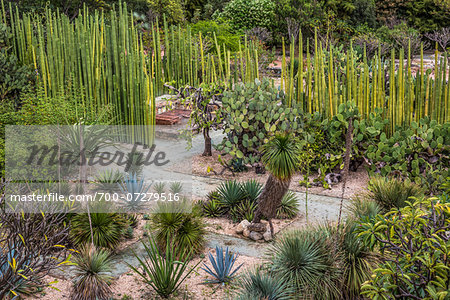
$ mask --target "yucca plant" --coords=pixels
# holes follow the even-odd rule
[[[319,228],[307,227],[300,231],[296,230],[285,234],[274,243],[267,252],[267,267],[272,274],[292,287],[300,294],[306,298],[319,299],[339,299],[341,295],[342,270],[339,265],[340,259],[340,252],[332,250],[333,246],[330,232]]]
[[[297,197],[295,193],[291,191],[288,191],[283,197],[280,205],[277,209],[276,213],[276,217],[280,219],[289,219],[293,218],[298,214],[299,210],[299,202]]]
[[[262,270],[255,270],[242,276],[240,283],[241,288],[238,293],[236,300],[258,300],[262,299],[273,300],[288,300],[293,299],[295,294],[295,290],[284,281],[279,278],[273,276]]]
[[[135,258],[139,261],[140,268],[130,265],[128,266],[142,278],[145,283],[150,286],[162,297],[167,298],[174,293],[187,277],[193,272],[195,268],[200,262],[190,268],[187,263],[190,260],[192,252],[185,248],[183,249],[178,247],[171,243],[167,242],[163,251],[160,251],[154,239],[149,236],[147,244],[142,241],[147,256],[143,257],[134,253]]]
[[[160,204],[158,211],[151,216],[151,227],[154,232],[157,243],[161,250],[165,248],[167,241],[177,247],[183,250],[184,249],[197,255],[203,249],[205,241],[205,234],[206,234],[204,222],[201,218],[201,212],[195,205],[190,213],[184,210],[184,208],[174,206],[177,204]],[[171,206],[168,208],[161,208],[162,205]]]
[[[224,210],[222,204],[219,199],[219,195],[217,191],[213,191],[209,193],[208,192],[207,198],[206,200],[201,202],[202,212],[203,210],[203,215],[207,217],[219,217],[223,215],[224,214]]]
[[[74,257],[75,268],[74,271],[75,277],[71,294],[71,299],[76,300],[107,299],[111,298],[112,292],[109,285],[111,280],[112,260],[110,254],[107,250],[97,249],[86,244]]]
[[[127,220],[124,217],[117,213],[95,213],[90,213],[92,224],[92,233],[94,245],[98,247],[113,249],[119,244],[122,239],[125,230],[129,224]],[[83,245],[91,242],[91,233],[88,214],[84,213],[80,213],[72,217],[71,226],[71,233],[70,235],[73,242],[78,245]]]
[[[227,181],[222,183],[217,189],[217,191],[220,197],[220,202],[221,202],[224,209],[228,211],[234,206],[241,202],[245,197],[246,196],[243,191],[240,183],[234,180],[232,181]]]
[[[125,198],[123,202],[123,205],[128,212],[132,212],[134,213],[139,211],[145,208],[145,201],[143,201],[145,198],[147,193],[151,186],[151,184],[145,185],[145,177],[139,178],[136,173],[130,173],[132,174],[127,174],[124,178],[122,182],[119,186]]]
[[[109,169],[98,173],[94,178],[94,186],[95,190],[106,193],[108,193],[112,194],[118,192],[120,189],[119,184],[123,181],[124,175],[119,170],[115,170]]]
[[[369,192],[368,197],[376,202],[384,211],[388,211],[393,208],[401,208],[405,206],[407,201],[414,201],[409,198],[411,197],[420,198],[423,193],[423,189],[411,182],[407,181],[402,181],[401,179],[391,178],[386,179],[381,177],[376,177],[371,179],[368,185]]]
[[[138,151],[134,151],[127,154],[127,162],[125,170],[125,172],[139,176],[142,174],[143,168],[144,154]]]
[[[181,192],[183,188],[183,184],[180,182],[172,182],[170,185],[170,192],[174,194],[177,194]]]
[[[216,256],[214,257],[211,253],[208,253],[208,257],[211,264],[212,268],[208,267],[204,262],[202,269],[215,278],[216,279],[210,280],[206,280],[207,283],[219,283],[224,284],[232,280],[236,272],[241,268],[243,264],[240,265],[233,269],[235,263],[239,255],[235,253],[231,253],[227,247],[225,251],[222,247],[216,246],[215,251]]]

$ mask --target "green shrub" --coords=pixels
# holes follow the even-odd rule
[[[152,14],[153,18],[149,21],[156,21],[156,18],[159,18],[160,21],[164,18],[171,24],[178,24],[184,22],[184,16],[183,5],[180,0],[146,0],[147,5],[148,9]]]
[[[215,21],[204,20],[192,25],[191,29],[193,34],[197,34],[201,32],[202,36],[205,40],[204,43],[208,43],[214,45],[216,40],[218,44],[221,48],[221,52],[224,45],[226,50],[230,50],[231,52],[235,52],[239,50],[239,43],[241,36],[233,33],[230,25],[226,22],[219,23]],[[210,46],[212,47],[213,53],[217,53],[215,46]]]
[[[261,270],[256,270],[243,276],[240,284],[241,288],[236,299],[239,300],[258,300],[262,299],[275,300],[288,300],[292,299],[294,294],[295,294],[295,290],[283,281],[278,278],[272,276],[266,272],[264,272]]]
[[[340,259],[338,251],[329,251],[334,248],[330,234],[327,230],[309,227],[299,231],[294,231],[287,233],[277,240],[273,246],[271,246],[267,253],[267,265],[270,272],[296,290],[296,293],[303,295],[307,298],[320,299],[338,299],[341,295],[340,286],[342,278],[342,271],[339,265]]]
[[[295,217],[298,213],[299,211],[299,202],[297,197],[295,193],[291,191],[288,191],[283,197],[281,203],[276,212],[276,217],[280,219],[291,219]]]
[[[212,191],[207,195],[207,199],[201,203],[202,205],[203,214],[207,217],[218,217],[223,215],[224,214],[224,210],[222,204],[219,199],[220,197],[219,193],[216,191]]]
[[[205,241],[205,236],[206,232],[204,223],[201,217],[201,212],[196,205],[192,208],[192,212],[188,213],[181,207],[177,208],[174,204],[160,204],[158,211],[151,216],[151,229],[154,230],[155,238],[160,249],[165,249],[167,241],[182,251],[192,252],[194,254],[199,254],[203,249]]]
[[[238,204],[245,198],[245,194],[240,183],[235,180],[231,181],[227,181],[222,183],[221,184],[217,189],[217,191],[220,197],[219,199],[223,207],[228,211],[234,206]]]
[[[152,287],[161,297],[166,298],[173,294],[188,276],[193,272],[195,268],[200,262],[195,265],[191,268],[189,268],[187,262],[190,260],[192,252],[185,248],[180,248],[175,245],[168,242],[165,244],[164,251],[160,251],[155,240],[149,237],[147,244],[142,241],[146,252],[146,257],[142,258],[141,255],[134,254],[135,257],[139,262],[140,269],[130,265],[128,266],[142,278],[147,285]]]
[[[370,196],[366,194],[357,195],[352,198],[350,203],[347,208],[350,218],[357,220],[361,220],[372,219],[381,212],[381,208],[376,201],[370,198]]]
[[[253,220],[255,211],[256,211],[257,205],[256,201],[252,201],[249,199],[244,199],[230,208],[230,210],[229,214],[233,222],[241,222],[242,220],[246,220],[250,222]]]
[[[117,213],[95,213],[90,214],[92,225],[92,232],[95,246],[104,248],[113,249],[119,244],[123,237],[125,231],[128,226],[128,222],[123,217],[123,216]],[[81,213],[76,215],[72,218],[71,229],[71,238],[75,244],[80,245],[91,243],[91,234],[89,221],[89,217],[87,213]]]
[[[255,27],[262,27],[269,28],[274,19],[274,13],[275,5],[273,1],[269,0],[231,0],[224,8],[223,12],[219,14],[219,17],[228,20],[235,30],[251,29]]]
[[[119,191],[120,190],[119,185],[122,181],[124,177],[123,172],[122,174],[119,170],[115,170],[109,169],[98,173],[94,178],[94,188],[98,191],[104,192],[107,193],[111,193],[111,194]]]
[[[244,197],[252,202],[256,201],[260,195],[263,187],[263,185],[255,180],[252,179],[241,183],[241,188],[245,196]]]
[[[74,283],[71,293],[71,299],[75,300],[108,299],[112,294],[109,284],[111,279],[112,263],[110,254],[107,250],[96,249],[87,245],[81,249],[79,253],[74,256],[75,269],[74,272],[75,276]]]
[[[393,208],[401,208],[405,206],[407,201],[414,201],[409,197],[419,197],[423,195],[423,191],[420,187],[413,183],[394,178],[390,178],[386,179],[381,177],[376,177],[371,179],[368,185],[368,191],[369,189],[368,197],[376,202],[384,211],[388,211]]]
[[[382,262],[379,267],[373,270],[373,274],[368,281],[364,283],[361,289],[364,297],[383,299],[391,299],[401,295],[405,299],[445,299],[448,295],[449,274],[448,269],[450,253],[448,229],[450,225],[450,205],[447,199],[443,196],[439,198],[419,199],[401,209],[394,209],[383,215],[378,215],[374,221],[360,224],[358,232],[364,242],[372,249],[381,248],[388,259]]]

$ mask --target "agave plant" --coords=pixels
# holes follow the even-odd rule
[[[172,182],[170,185],[170,189],[171,193],[176,194],[180,193],[182,191],[183,187],[182,183],[180,182]]]
[[[203,214],[207,217],[218,217],[223,215],[224,211],[222,204],[219,200],[219,195],[217,191],[211,191],[207,196],[207,200],[201,203],[202,207]]]
[[[138,151],[134,151],[127,154],[127,163],[125,171],[130,174],[134,174],[138,176],[142,175],[143,167],[144,154]]]
[[[235,273],[241,268],[243,264],[240,265],[233,270],[233,267],[237,259],[238,255],[229,251],[228,246],[225,251],[225,253],[222,247],[216,246],[216,258],[210,253],[208,253],[208,257],[210,262],[212,266],[212,269],[204,263],[204,267],[201,268],[216,279],[212,280],[207,280],[206,283],[219,283],[224,284],[230,281],[234,278]]]
[[[156,193],[161,194],[165,192],[165,182],[156,182],[154,185],[154,189]]]
[[[288,191],[283,197],[281,203],[276,212],[276,217],[280,219],[284,219],[285,218],[289,219],[293,218],[298,214],[299,210],[299,202],[297,197],[295,193],[291,191]]]
[[[109,299],[112,293],[109,284],[111,279],[112,261],[110,253],[107,250],[97,249],[86,244],[74,257],[75,269],[74,271],[75,277],[71,293],[70,298],[74,300]]]
[[[257,181],[252,179],[241,183],[241,187],[245,196],[245,198],[249,200],[251,202],[256,202],[257,199],[261,193],[263,186],[262,184]]]
[[[85,247],[80,250],[79,254],[74,256],[75,269],[74,272],[75,276],[74,283],[71,293],[71,299],[76,300],[107,299],[111,298],[112,292],[109,286],[111,278],[112,262],[110,254],[108,251],[100,249],[95,249],[94,247],[86,245]]]
[[[242,277],[240,284],[241,288],[237,297],[236,296],[236,300],[258,300],[262,299],[273,300],[288,300],[293,299],[293,295],[295,294],[295,290],[284,281],[279,278],[274,277],[265,272],[261,270],[256,270],[249,273]]]
[[[253,220],[255,211],[256,211],[257,205],[256,201],[252,201],[248,199],[244,199],[244,200],[237,204],[231,208],[229,213],[231,218],[234,222],[241,222],[242,220],[246,220],[250,222]]]
[[[135,258],[139,261],[140,268],[130,265],[129,266],[134,272],[141,276],[145,283],[150,286],[161,296],[166,298],[173,294],[183,282],[194,270],[194,269],[199,263],[189,269],[186,261],[190,260],[192,252],[186,249],[182,249],[168,242],[166,244],[165,251],[160,251],[154,239],[149,236],[147,244],[142,241],[146,254],[146,258],[142,258],[142,256],[134,253]]]
[[[219,192],[220,200],[221,202],[224,208],[224,209],[229,210],[235,205],[241,202],[245,197],[246,196],[243,191],[240,183],[234,180],[233,181],[229,181],[223,182],[217,189],[218,194]]]
[[[118,170],[113,170],[109,169],[101,172],[96,175],[94,179],[95,182],[94,185],[95,190],[103,192],[112,194],[115,193],[120,190],[119,185],[123,180],[124,179],[124,175]]]
[[[139,179],[136,173],[126,175],[121,185],[119,186],[123,194],[125,194],[125,198],[124,203],[126,208],[128,212],[137,212],[141,210],[145,204],[145,200],[146,194],[150,188],[151,184],[145,186],[145,178],[141,178]]]

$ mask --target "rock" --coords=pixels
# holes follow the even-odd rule
[[[243,236],[248,237],[250,236],[250,230],[247,228],[246,227],[243,231]]]
[[[249,237],[251,239],[255,241],[261,240],[263,237],[263,235],[261,233],[253,231],[251,231]]]
[[[272,235],[270,229],[268,228],[266,232],[263,235],[264,240],[267,241],[271,241],[272,239]]]
[[[235,231],[239,234],[243,233],[243,231],[247,228],[250,223],[248,220],[244,220],[238,224]]]
[[[266,226],[267,228],[266,224],[262,223],[253,223],[247,226],[249,227],[247,227],[250,231],[261,232],[265,232],[266,230]]]

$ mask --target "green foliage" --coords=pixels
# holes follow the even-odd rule
[[[74,272],[75,276],[74,283],[71,293],[71,299],[89,300],[92,299],[108,299],[112,294],[109,284],[111,279],[110,273],[112,270],[113,263],[110,254],[107,250],[97,249],[91,246],[85,245],[87,246],[82,247],[78,254],[75,255],[73,261],[76,265]]]
[[[299,152],[298,141],[289,134],[277,134],[275,137],[261,147],[263,155],[262,156],[262,162],[268,171],[275,177],[280,180],[288,180],[294,175],[298,168],[300,161],[298,156]]]
[[[224,47],[232,52],[235,52],[239,50],[239,42],[241,36],[233,33],[232,29],[229,23],[225,22],[219,23],[215,21],[206,20],[195,23],[191,27],[192,33],[195,34],[201,33],[205,43],[214,44],[216,40],[220,47]],[[213,49],[217,50],[214,46]]]
[[[204,263],[202,269],[206,272],[211,275],[216,279],[212,280],[208,280],[205,282],[212,283],[221,283],[223,284],[231,281],[234,277],[236,272],[241,268],[243,264],[240,265],[233,269],[235,263],[238,257],[238,254],[231,252],[227,247],[225,251],[222,247],[216,246],[215,250],[216,254],[215,258],[211,253],[208,253],[208,258],[212,266],[211,268]]]
[[[21,105],[20,94],[30,89],[32,85],[33,79],[31,68],[29,66],[20,64],[15,56],[11,54],[5,49],[0,49],[0,103],[4,104],[4,103],[9,101],[13,103],[15,107],[19,107]],[[4,25],[0,23],[0,30]]]
[[[169,242],[165,243],[164,251],[160,251],[155,240],[149,237],[147,244],[142,241],[146,252],[146,257],[142,259],[141,255],[134,254],[135,258],[139,261],[140,268],[129,265],[131,269],[141,277],[147,285],[152,287],[161,297],[167,298],[174,293],[187,277],[193,272],[195,268],[200,262],[195,265],[191,268],[188,267],[187,261],[190,260],[192,252],[185,248],[180,248]]]
[[[219,199],[220,197],[219,193],[217,191],[213,191],[209,193],[208,194],[207,198],[203,203],[202,201],[202,206],[203,214],[207,217],[218,217],[223,215],[224,214],[224,210],[222,204]]]
[[[269,0],[231,0],[224,8],[222,13],[219,14],[219,17],[229,21],[232,27],[236,30],[251,29],[255,27],[262,27],[269,28],[274,18],[274,13],[275,5],[273,1]]]
[[[418,186],[412,182],[404,181],[394,178],[388,178],[376,177],[371,179],[368,185],[368,198],[376,202],[385,212],[390,210],[393,208],[399,209],[405,206],[407,201],[413,201],[410,197],[417,198],[423,196],[423,190]]]
[[[230,210],[229,214],[231,218],[234,222],[241,222],[242,220],[246,220],[250,222],[253,220],[255,211],[256,211],[257,205],[256,201],[252,201],[249,199],[243,199],[238,203],[230,208]]]
[[[271,85],[269,79],[265,78],[261,82],[257,79],[253,82],[243,85],[237,85],[233,91],[224,91],[223,106],[222,108],[224,117],[223,125],[224,131],[227,136],[218,147],[219,150],[231,155],[234,158],[238,158],[243,159],[246,164],[253,164],[260,161],[260,155],[259,148],[269,141],[269,137],[279,130],[297,129],[297,124],[294,120],[299,111],[294,108],[289,108],[284,105],[278,106],[279,102],[284,100],[283,92],[278,90]]]
[[[335,299],[341,297],[340,284],[342,276],[342,271],[339,265],[339,254],[334,251],[330,251],[333,247],[329,234],[326,230],[309,227],[301,231],[294,231],[287,233],[277,240],[268,252],[267,263],[270,272],[295,289],[297,293],[315,299]]]
[[[138,178],[136,173],[128,173],[124,178],[120,185],[120,189],[122,193],[124,198],[123,203],[123,207],[126,212],[130,212],[135,213],[139,211],[144,208],[145,202],[145,198],[147,193],[150,188],[151,184],[145,184],[145,177]]]
[[[173,182],[171,183],[169,188],[171,193],[173,194],[177,194],[181,192],[182,192],[183,188],[183,184],[181,182],[177,181],[178,182]]]
[[[184,22],[185,19],[182,2],[178,0],[146,0],[148,8],[152,12],[154,19],[159,18],[161,21],[164,17],[171,24],[178,24]]]
[[[161,204],[160,209],[151,216],[151,227],[155,234],[155,239],[160,249],[166,249],[166,243],[169,243],[174,246],[182,252],[185,251],[194,254],[200,253],[203,249],[205,241],[205,226],[201,216],[201,212],[195,205],[192,209],[192,212],[188,213],[181,207],[169,204]]]
[[[120,190],[119,185],[123,180],[124,176],[124,174],[118,170],[107,169],[97,174],[94,179],[94,186],[95,190],[103,192],[112,194],[119,191]]]
[[[160,182],[158,182],[154,183],[154,191],[159,194],[161,194],[165,192],[165,187],[166,183],[162,181]]]
[[[377,202],[370,198],[370,196],[366,194],[357,195],[352,198],[350,203],[347,209],[349,212],[349,218],[357,220],[370,220],[374,218],[378,214],[381,212],[381,207],[377,203]]]
[[[119,244],[123,237],[125,231],[128,226],[128,222],[121,214],[115,213],[99,213],[95,212],[89,214],[92,222],[92,227],[93,241],[95,246],[104,248],[113,249]],[[83,245],[91,242],[91,234],[89,222],[89,217],[87,213],[82,213],[75,215],[72,219],[71,234],[71,238],[74,243],[78,245]]]
[[[220,197],[219,199],[224,209],[229,210],[233,207],[238,204],[245,198],[245,194],[240,183],[234,180],[232,181],[228,181],[221,183],[221,184],[217,189],[217,191]]]
[[[434,120],[430,121],[427,117],[427,119],[421,119],[419,123],[413,122],[411,127],[398,129],[389,139],[383,131],[380,135],[379,141],[368,146],[365,156],[367,160],[371,174],[380,172],[382,177],[393,173],[402,178],[408,179],[421,186],[425,186],[428,193],[436,193],[445,178],[449,176],[449,170],[445,167],[449,165],[450,143],[450,123],[439,124]]]
[[[299,212],[299,202],[297,197],[295,193],[291,191],[288,191],[283,197],[281,203],[276,212],[276,217],[279,219],[291,219],[295,217]]]
[[[243,276],[240,284],[241,288],[236,299],[239,300],[258,300],[262,299],[273,300],[290,300],[295,292],[293,288],[278,278],[272,276],[268,273],[261,270],[256,270]]]
[[[375,220],[367,223],[362,223],[359,230],[359,234],[365,243],[372,248],[379,248],[390,259],[381,263],[380,267],[375,269],[369,281],[362,285],[362,295],[374,299],[388,299],[401,295],[406,299],[445,299],[449,294],[449,275],[448,268],[450,254],[448,244],[448,228],[450,224],[450,205],[446,199],[442,198],[417,199],[403,208],[392,210],[384,215],[378,215]]]
[[[261,193],[263,186],[262,184],[257,181],[253,179],[249,180],[241,183],[241,188],[246,198],[252,202],[256,202],[257,199]]]

